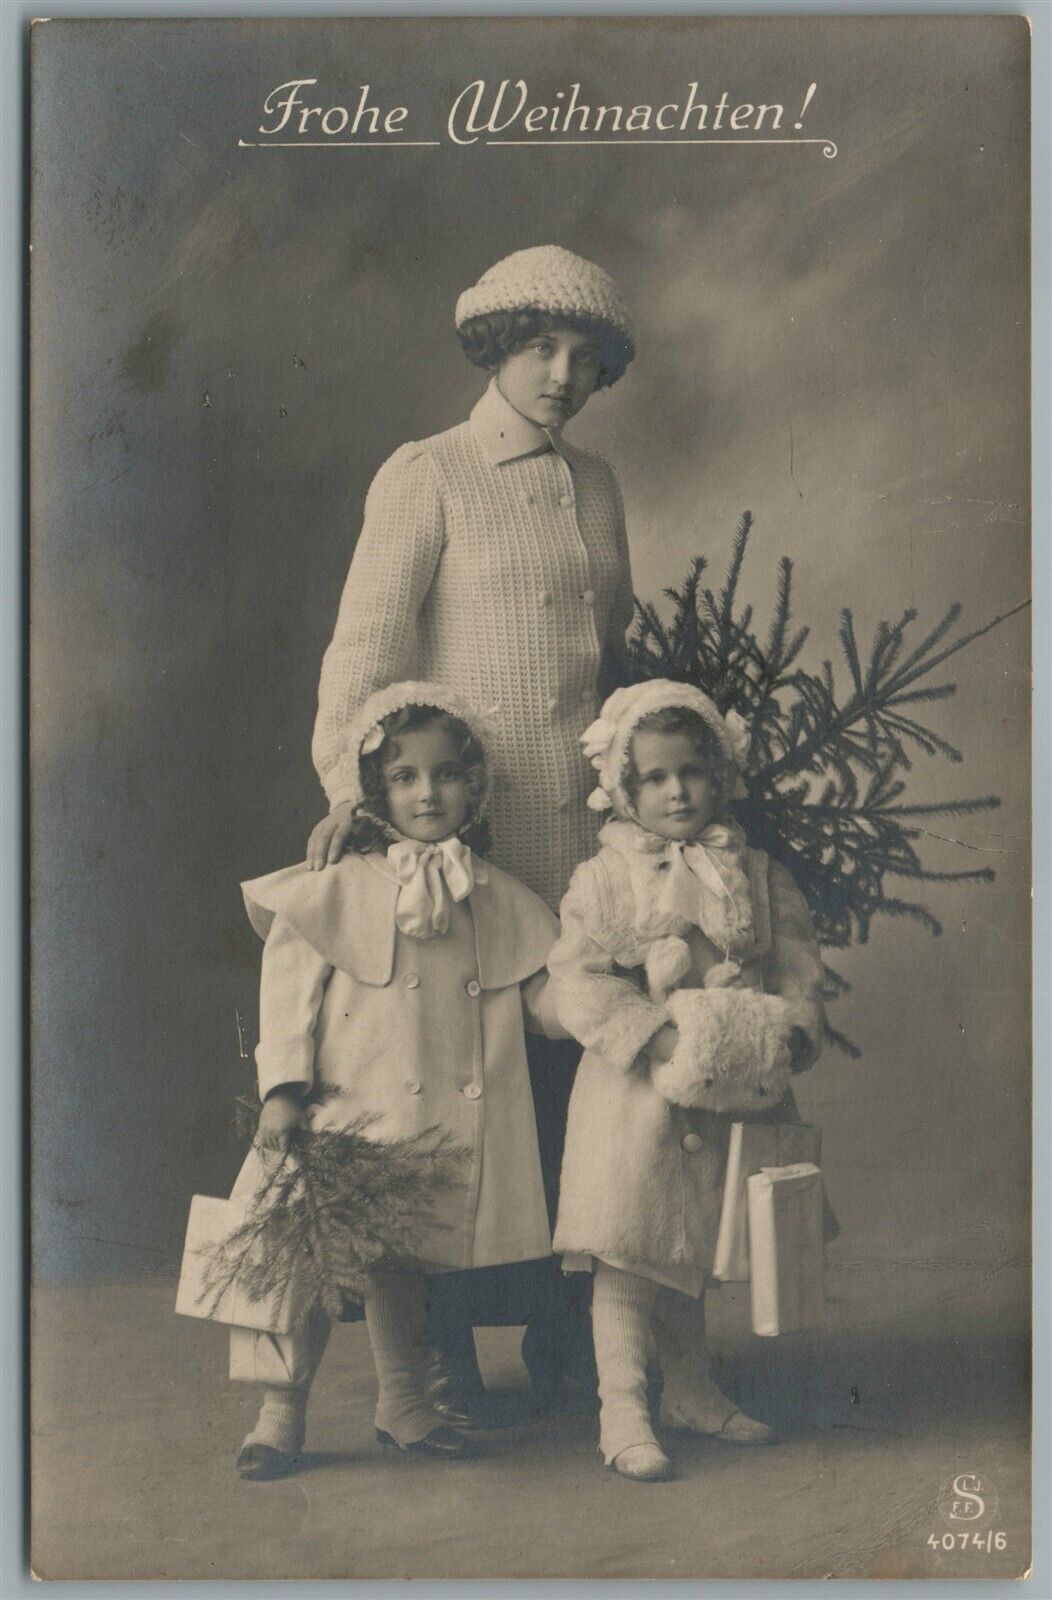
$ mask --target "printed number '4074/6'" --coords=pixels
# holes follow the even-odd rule
[[[984,1533],[976,1532],[945,1533],[940,1537],[933,1533],[928,1536],[927,1545],[936,1551],[971,1550],[980,1550],[986,1553],[993,1551],[1003,1552],[1007,1547],[1007,1537],[1005,1532],[988,1530]]]

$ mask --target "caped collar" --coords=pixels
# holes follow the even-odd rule
[[[265,940],[276,915],[281,917],[333,966],[369,985],[384,986],[391,981],[395,961],[396,911],[401,885],[384,854],[375,851],[363,856],[351,853],[316,873],[302,863],[242,884],[247,913],[258,935]],[[479,872],[470,899],[479,981],[483,990],[498,989],[524,981],[542,968],[559,931],[557,919],[537,896],[489,862],[485,864],[485,878]]]
[[[531,455],[543,453],[551,449],[562,455],[572,466],[576,453],[563,439],[559,430],[543,428],[516,410],[500,392],[495,375],[470,414],[469,425],[492,465],[497,466]]]

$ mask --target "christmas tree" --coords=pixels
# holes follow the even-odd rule
[[[1024,602],[969,632],[955,634],[962,608],[955,603],[927,633],[917,626],[917,613],[909,608],[896,623],[880,622],[868,651],[860,647],[851,610],[842,610],[838,632],[847,682],[841,692],[830,660],[816,673],[799,664],[810,630],[791,626],[792,562],[782,558],[774,615],[764,636],[757,630],[751,605],[739,605],[739,586],[753,521],[747,511],[738,525],[726,579],[718,592],[704,585],[706,558],[696,557],[681,589],[666,589],[673,611],[664,622],[654,604],[639,602],[630,647],[634,681],[657,677],[689,682],[704,691],[723,713],[733,709],[748,721],[752,735],[745,798],[733,806],[751,844],[783,863],[807,898],[822,946],[835,948],[866,941],[875,915],[915,918],[938,936],[941,924],[922,902],[893,891],[893,883],[991,881],[994,875],[988,866],[933,871],[918,854],[926,830],[920,819],[967,816],[999,806],[996,795],[911,804],[908,785],[917,755],[962,761],[961,753],[921,720],[923,707],[955,695],[954,682],[932,682],[932,674],[952,657],[1028,604]],[[827,965],[827,996],[832,999],[849,988],[845,980]],[[829,1039],[853,1056],[859,1054],[850,1041],[830,1026]]]

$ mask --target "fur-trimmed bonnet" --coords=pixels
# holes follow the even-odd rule
[[[455,691],[438,683],[423,681],[406,681],[391,685],[371,695],[359,708],[344,729],[339,742],[340,754],[334,773],[341,789],[345,788],[352,807],[360,804],[364,798],[360,767],[361,757],[380,749],[384,740],[383,719],[409,706],[429,707],[444,712],[465,724],[480,747],[484,760],[483,788],[474,805],[474,816],[481,817],[485,810],[491,784],[494,737],[489,718],[475,710]]]
[[[622,817],[635,820],[633,808],[624,784],[631,751],[631,738],[642,719],[669,708],[680,708],[694,712],[716,736],[725,759],[738,776],[730,797],[735,799],[745,793],[741,775],[747,763],[750,737],[747,722],[734,710],[722,717],[711,699],[692,685],[657,679],[614,691],[603,704],[598,718],[585,731],[581,738],[582,747],[598,773],[599,782],[588,798],[589,808],[598,811],[613,810]]]

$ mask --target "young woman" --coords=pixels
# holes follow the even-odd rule
[[[578,738],[596,714],[602,674],[606,690],[619,681],[633,594],[621,498],[612,469],[600,456],[569,444],[562,431],[596,391],[618,381],[635,352],[627,314],[618,288],[603,269],[555,245],[518,251],[495,264],[457,301],[456,324],[463,350],[491,379],[467,421],[431,438],[403,445],[381,468],[371,486],[333,637],[323,662],[313,754],[332,809],[310,836],[307,862],[318,870],[339,859],[352,829],[347,773],[338,756],[341,734],[360,703],[378,688],[413,674],[442,680],[491,717],[496,727],[496,785],[492,807],[497,862],[556,909],[574,868],[595,846],[595,819],[585,803],[590,781]],[[548,1204],[554,1206],[568,1096],[578,1052],[575,1046],[531,1041],[530,1059]],[[527,1290],[525,1355],[536,1390],[551,1399],[570,1340],[567,1299],[551,1262]],[[523,1314],[522,1295],[492,1281],[488,1309],[472,1285],[475,1320],[516,1320]]]

